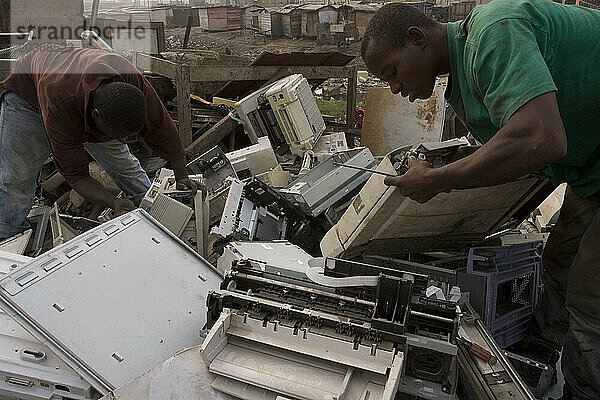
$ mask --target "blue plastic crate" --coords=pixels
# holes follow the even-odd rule
[[[542,262],[543,241],[535,241],[526,243],[507,246],[474,247],[470,249],[467,264],[467,276],[462,277],[463,291],[471,291],[471,302],[479,305],[477,312],[480,312],[484,323],[498,343],[500,347],[506,347],[519,341],[524,337],[531,317],[541,294],[543,269]]]

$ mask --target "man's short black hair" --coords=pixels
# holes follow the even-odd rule
[[[101,84],[93,93],[92,98],[92,107],[98,110],[104,123],[112,127],[125,130],[131,132],[138,132],[145,126],[147,116],[145,94],[137,87],[128,83],[118,81],[116,82],[110,82]]]
[[[388,3],[376,12],[370,21],[364,35],[361,47],[361,54],[364,59],[367,50],[371,44],[373,44],[387,48],[401,47],[405,45],[408,29],[414,26],[422,29],[427,28],[435,27],[437,23],[416,7],[407,4],[399,3]]]

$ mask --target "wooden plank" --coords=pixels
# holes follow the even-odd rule
[[[174,53],[196,54],[204,57],[198,61],[198,63],[193,65],[192,68],[197,68],[201,66],[210,65],[218,65],[216,66],[227,65],[238,66],[243,63],[247,64],[251,62],[251,58],[240,56],[219,56],[217,52],[208,50],[192,49],[173,48],[168,51]]]
[[[267,81],[262,87],[267,86],[282,78],[286,76],[285,71],[280,70]]]
[[[186,153],[189,160],[192,160],[215,146],[238,126],[238,122],[233,120],[229,116],[225,116],[215,125],[203,134],[202,136],[186,147]]]
[[[175,76],[175,84],[177,92],[177,106],[178,114],[179,130],[184,146],[188,146],[192,141],[192,127],[191,104],[190,94],[191,92],[190,71],[189,66],[178,66]]]
[[[145,71],[148,71],[174,79],[176,74],[177,68],[177,64],[173,62],[144,54],[142,53],[134,53],[133,63],[136,67]]]
[[[183,48],[186,49],[188,45],[191,31],[192,26],[193,22],[193,17],[191,14],[188,18],[186,26],[186,28],[184,36]]]
[[[347,92],[347,105],[346,128],[349,130],[353,129],[356,120],[355,116],[357,93],[357,67],[353,67],[349,69]]]
[[[251,81],[260,80],[267,81],[280,72],[284,76],[298,73],[303,75],[306,79],[326,79],[334,77],[349,77],[348,67],[344,66],[235,66],[229,65],[215,66],[215,68],[207,68],[201,65],[196,66],[191,66],[191,82],[198,82],[221,81]]]

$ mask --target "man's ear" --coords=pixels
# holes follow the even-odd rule
[[[424,31],[420,28],[415,26],[412,26],[407,30],[408,42],[413,45],[421,48],[425,48],[426,44],[426,35]]]
[[[92,117],[97,118],[101,118],[102,116],[99,110],[95,108],[92,111]]]

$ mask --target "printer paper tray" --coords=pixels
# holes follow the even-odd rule
[[[230,342],[211,363],[210,372],[238,380],[246,383],[300,399],[307,400],[324,399],[327,394],[336,398],[345,390],[345,378],[348,373],[349,369],[333,363],[279,349],[275,349],[259,344],[238,342],[230,337]]]

